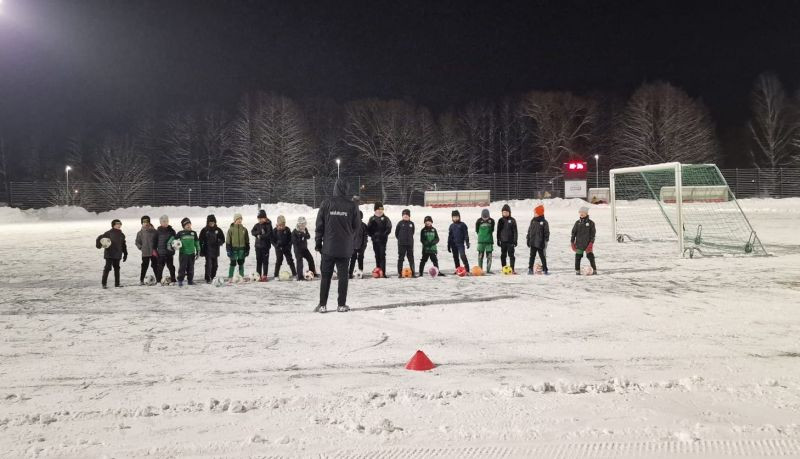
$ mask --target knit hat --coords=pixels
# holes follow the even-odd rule
[[[258,212],[257,218],[267,218],[267,215],[265,209],[260,209]]]
[[[490,215],[490,213],[488,209],[483,209],[481,212],[481,217],[484,219],[488,219]]]
[[[243,218],[241,213],[238,213],[238,212],[234,214],[233,219],[234,223],[237,220],[241,220]]]
[[[403,209],[401,214],[403,215],[407,215],[410,216],[411,214],[410,210],[408,209]]]
[[[111,226],[113,229],[114,225],[119,224],[121,225],[122,224],[120,220],[118,219],[113,219],[111,222]]]
[[[461,217],[460,216],[460,212],[457,210],[453,210],[451,214],[452,217],[457,216]]]
[[[280,225],[285,225],[286,221],[285,217],[283,215],[279,215],[277,218],[277,224]]]
[[[585,206],[581,206],[579,210],[579,213],[589,213],[589,207]]]
[[[150,222],[150,217],[146,215],[145,215],[141,217],[141,222],[142,224],[147,223],[149,224]]]
[[[429,220],[432,224],[433,221],[431,216],[425,216],[424,218],[424,222],[429,222]]]
[[[383,210],[384,207],[382,203],[380,202],[375,202],[374,206],[374,210]]]
[[[167,215],[161,215],[159,219],[159,222],[162,223],[169,223],[169,219]]]
[[[207,223],[208,223],[212,222],[217,223],[217,221],[215,215],[212,214],[207,216]]]
[[[181,220],[181,227],[184,228],[187,224],[191,224],[191,220],[187,217]]]
[[[305,217],[301,216],[302,217],[298,217],[297,222],[297,226],[298,228],[303,227],[305,227],[307,223]]]
[[[502,211],[505,212],[505,211],[509,212],[509,214],[511,213],[511,209],[509,205],[508,204],[504,204],[503,208],[502,206]]]
[[[534,209],[534,214],[537,215],[544,215],[544,208],[543,204],[538,204]]]

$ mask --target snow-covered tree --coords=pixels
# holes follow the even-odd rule
[[[619,154],[617,163],[626,166],[653,164],[675,161],[689,163],[715,162],[718,151],[714,128],[708,109],[701,101],[694,100],[682,90],[664,82],[643,84],[637,89],[628,102],[621,118],[617,140]]]
[[[95,165],[93,177],[98,189],[92,190],[96,195],[90,197],[82,196],[85,204],[90,198],[98,207],[110,209],[133,206],[138,204],[151,183],[150,169],[150,162],[148,158],[135,149],[133,142],[127,138],[119,139],[106,139],[94,153]]]
[[[780,81],[773,73],[763,73],[757,79],[751,95],[751,104],[753,116],[748,125],[754,144],[749,152],[756,167],[773,169],[783,166],[794,165],[798,163],[797,147],[800,147],[798,135],[798,121],[795,110],[786,94]]]

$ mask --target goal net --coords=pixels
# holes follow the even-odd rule
[[[618,242],[631,241],[663,242],[677,245],[679,253],[690,256],[703,255],[750,254],[766,255],[766,251],[716,165],[683,165],[678,162],[610,170],[610,199],[615,237]]]

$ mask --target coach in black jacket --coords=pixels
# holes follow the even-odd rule
[[[345,182],[337,179],[333,192],[333,197],[324,201],[318,211],[315,234],[316,250],[322,252],[320,300],[317,310],[321,312],[328,312],[326,307],[334,266],[338,274],[338,311],[345,312],[350,309],[346,304],[349,277],[348,272],[348,264],[353,252],[353,245],[354,235],[360,224],[357,205],[348,197],[347,188]]]

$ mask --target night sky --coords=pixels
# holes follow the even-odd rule
[[[212,104],[229,108],[249,89],[271,90],[297,98],[326,97],[342,101],[365,97],[409,98],[439,111],[477,99],[504,96],[535,89],[562,89],[585,93],[602,90],[626,97],[642,82],[664,78],[688,91],[692,96],[701,97],[711,108],[723,138],[727,129],[741,128],[748,116],[748,95],[756,76],[764,70],[775,71],[792,91],[800,77],[800,2],[658,2],[634,1],[542,2],[343,2],[163,0],[143,1],[2,0],[0,23],[0,132],[43,131],[54,135],[76,129],[120,129],[148,112]]]

